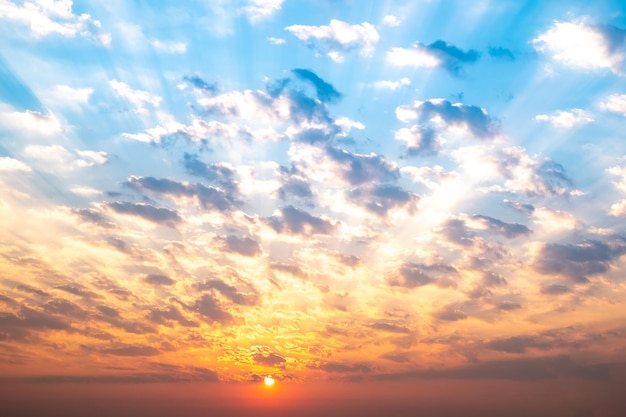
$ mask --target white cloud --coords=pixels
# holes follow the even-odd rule
[[[402,24],[403,19],[398,18],[397,16],[391,15],[386,15],[383,19],[383,25],[394,27],[400,26],[401,22]]]
[[[386,89],[394,91],[400,88],[406,86],[410,86],[411,82],[409,78],[405,77],[397,81],[383,80],[373,82],[373,86],[378,89]]]
[[[83,106],[87,105],[90,97],[94,90],[91,88],[74,88],[67,85],[56,85],[46,94],[49,98],[51,107],[57,104],[75,109],[79,109]]]
[[[0,157],[0,172],[30,172],[31,168],[24,163],[20,161],[10,157]]]
[[[580,109],[572,109],[568,111],[559,111],[552,115],[540,114],[535,116],[533,120],[540,121],[545,121],[551,123],[554,127],[571,128],[577,125],[590,123],[595,120],[586,112]]]
[[[162,52],[171,53],[177,53],[184,54],[187,50],[187,43],[183,42],[164,42],[156,39],[151,41],[152,46],[157,50]]]
[[[108,156],[106,152],[90,151],[83,151],[79,150],[74,154],[62,146],[56,145],[29,145],[24,148],[23,154],[25,157],[45,162],[48,168],[62,169],[71,170],[77,168],[84,168],[103,164],[107,162]]]
[[[362,56],[368,57],[372,55],[376,44],[379,40],[379,35],[374,26],[366,22],[360,24],[352,25],[340,20],[332,19],[329,25],[316,26],[296,25],[289,26],[284,28],[292,33],[299,39],[315,46],[320,52],[324,53],[333,60],[337,62],[342,62],[344,58],[344,53],[354,50],[358,50]]]
[[[24,131],[28,131],[47,136],[61,133],[62,129],[61,124],[57,118],[52,114],[43,114],[39,112],[28,110],[24,112],[0,112],[0,124],[15,130]]]
[[[626,117],[626,94],[613,94],[609,96],[602,102],[600,104],[601,109],[608,111],[614,112],[621,113]]]
[[[609,213],[610,214],[617,217],[626,216],[626,199],[622,199],[616,203],[612,205],[611,205]]]
[[[387,60],[392,64],[398,66],[407,66],[433,68],[442,64],[442,60],[422,45],[418,43],[416,43],[413,48],[409,49],[394,47],[389,51],[387,51]]]
[[[270,37],[267,38],[270,43],[277,45],[281,45],[286,43],[286,40],[282,38]]]
[[[120,97],[124,98],[134,105],[138,113],[142,113],[146,111],[144,105],[149,104],[154,107],[158,107],[163,99],[159,96],[155,95],[143,90],[135,90],[125,83],[112,79],[109,83],[113,89]]]
[[[284,0],[250,0],[248,5],[240,9],[241,11],[245,13],[249,20],[253,23],[266,19],[270,17],[275,13],[281,9],[282,4]]]
[[[583,21],[563,22],[555,21],[551,28],[531,41],[539,52],[550,53],[554,59],[568,66],[586,69],[609,69],[618,74],[622,73],[621,67],[624,60],[624,54],[623,49],[624,39],[618,40],[611,39],[611,34],[606,28],[590,25]]]
[[[56,33],[62,36],[69,37],[81,36],[108,47],[111,41],[111,36],[107,33],[100,33],[101,22],[86,14],[76,15],[72,13],[73,0],[35,0],[17,4],[8,0],[0,0],[0,19],[6,19],[29,26],[31,33],[37,38]]]
[[[80,195],[86,197],[95,197],[101,195],[102,195],[102,191],[96,189],[91,187],[85,186],[75,185],[71,187],[70,186],[70,191],[75,194]]]

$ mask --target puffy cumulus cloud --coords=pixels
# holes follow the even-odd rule
[[[390,286],[397,287],[402,287],[412,289],[432,284],[442,288],[452,287],[456,287],[456,283],[449,277],[457,275],[457,269],[450,265],[442,263],[421,264],[406,262],[396,271],[387,278],[387,282]]]
[[[199,323],[195,321],[188,319],[179,309],[172,305],[165,307],[158,307],[152,308],[147,312],[146,317],[151,322],[168,327],[172,327],[176,324],[185,327],[198,327]]]
[[[626,253],[626,244],[621,240],[604,242],[596,240],[590,240],[575,244],[567,244],[549,243],[542,246],[536,257],[534,265],[536,270],[542,274],[563,276],[574,283],[588,283],[588,276],[602,274],[608,271],[611,265],[621,256]]]
[[[236,173],[233,167],[229,164],[224,162],[208,164],[205,163],[200,160],[197,155],[185,153],[183,163],[186,170],[189,174],[199,177],[217,184],[225,190],[231,193],[238,193],[238,187],[236,179]]]
[[[233,322],[234,318],[212,294],[203,294],[196,302],[193,306],[193,311],[197,312],[207,323],[211,324],[215,322],[222,324],[229,324]]]
[[[497,150],[496,154],[487,156],[479,163],[495,165],[498,173],[504,178],[504,183],[487,187],[487,191],[498,192],[504,192],[516,194],[523,194],[529,197],[567,196],[579,194],[578,190],[572,189],[572,181],[567,174],[565,168],[560,164],[548,158],[541,158],[528,155],[525,149],[517,146]],[[462,153],[456,153],[457,159],[463,159]]]
[[[310,199],[314,196],[310,183],[303,173],[294,166],[288,168],[281,166],[278,171],[278,172],[281,177],[281,185],[277,192],[278,192],[278,197],[282,200],[286,200],[291,198]]]
[[[527,236],[531,234],[531,230],[527,227],[518,223],[507,223],[491,217],[482,215],[474,215],[468,218],[469,226],[475,229],[485,229],[492,233],[501,235],[507,238],[514,238],[522,236]]]
[[[243,12],[252,23],[256,23],[262,20],[270,18],[274,14],[280,10],[284,0],[249,0],[246,5],[239,9],[242,13]]]
[[[234,286],[217,279],[212,279],[196,284],[194,287],[200,291],[205,291],[210,290],[219,292],[224,297],[233,303],[240,306],[254,306],[259,304],[259,295],[253,287],[243,281],[239,283],[246,287],[249,287],[247,292],[243,292]]]
[[[575,108],[568,111],[558,111],[552,115],[540,114],[535,116],[533,120],[548,122],[556,127],[565,128],[571,128],[578,125],[590,123],[594,121],[590,114],[580,109]]]
[[[476,106],[459,103],[453,103],[444,99],[431,99],[424,101],[416,101],[411,105],[401,105],[396,108],[396,117],[403,122],[409,122],[414,120],[418,120],[422,123],[429,123],[439,129],[461,129],[468,132],[476,138],[485,139],[493,138],[499,131],[499,125],[490,117],[485,109]]]
[[[407,153],[412,156],[419,155],[431,156],[437,154],[442,145],[445,141],[435,130],[429,127],[420,125],[414,125],[409,128],[402,128],[395,132],[395,138],[405,143]]]
[[[29,27],[32,35],[37,39],[48,35],[55,34],[70,38],[81,36],[102,45],[107,46],[111,43],[111,34],[101,32],[101,23],[88,14],[75,15],[72,11],[73,0],[36,0],[24,2],[15,2],[8,0],[0,0],[0,19],[6,19]]]
[[[28,110],[22,112],[0,111],[0,123],[3,127],[23,133],[32,133],[45,136],[52,136],[62,133],[63,127],[60,121],[52,113],[44,114],[40,112]]]
[[[387,61],[394,65],[399,66],[424,67],[428,68],[441,67],[453,74],[458,75],[465,64],[470,64],[478,61],[480,54],[476,51],[472,49],[465,51],[449,43],[442,40],[438,40],[428,45],[417,42],[410,48],[393,47],[391,50],[387,51]]]
[[[211,186],[207,186],[200,183],[192,184],[165,179],[159,179],[152,177],[130,177],[123,185],[138,191],[146,191],[158,195],[166,196],[174,199],[181,198],[187,198],[196,199],[203,208],[208,209],[213,209],[221,211],[228,211],[236,208],[239,204],[237,196],[226,192],[222,189]]]
[[[364,186],[352,189],[346,192],[348,198],[354,203],[379,216],[385,217],[391,209],[404,208],[409,212],[413,212],[416,204],[419,199],[419,195],[406,190],[399,186],[387,184],[369,184]]]
[[[359,52],[362,56],[371,56],[379,39],[379,35],[375,28],[372,24],[365,22],[353,25],[340,20],[332,19],[328,25],[317,26],[297,25],[292,25],[284,28],[295,36],[320,52],[325,54],[335,62],[343,62],[345,53],[355,50]]]
[[[263,142],[276,141],[282,138],[287,138],[310,143],[327,142],[340,135],[344,134],[342,126],[335,124],[326,105],[341,98],[341,94],[330,84],[308,69],[293,69],[293,76],[268,83],[265,90],[255,90],[233,91],[217,94],[217,85],[207,83],[198,76],[186,77],[185,82],[193,87],[197,104],[207,118],[192,117],[191,124],[184,124],[173,120],[165,120],[157,126],[140,133],[123,133],[124,137],[148,143],[159,143],[172,139],[183,138],[196,142],[204,142],[211,139],[221,138]],[[315,93],[313,97],[308,95],[305,87],[312,87]]]
[[[321,217],[316,217],[305,211],[300,210],[290,205],[280,209],[267,220],[269,224],[276,232],[281,233],[306,234],[330,234],[338,227],[331,220]]]
[[[261,246],[257,241],[250,237],[245,236],[241,237],[234,235],[227,235],[223,240],[225,248],[228,252],[235,253],[239,254],[244,256],[251,257],[255,256],[261,253]]]
[[[604,100],[600,104],[600,108],[607,111],[613,112],[620,113],[626,117],[626,94],[611,94]]]
[[[566,22],[555,21],[550,29],[531,41],[538,51],[551,54],[553,59],[570,67],[593,70],[602,69],[608,69],[617,74],[624,74],[624,45],[626,41],[626,30],[609,25],[592,25],[582,20]]]
[[[149,204],[143,203],[118,202],[106,203],[106,206],[115,212],[121,214],[139,217],[154,223],[161,224],[174,228],[183,220],[177,212],[166,208],[158,207]]]
[[[112,78],[109,82],[110,87],[115,91],[118,96],[128,101],[134,108],[137,113],[145,113],[147,110],[145,105],[149,105],[152,107],[158,107],[163,99],[159,96],[155,95],[143,90],[133,89],[127,84]]]
[[[28,165],[16,159],[9,157],[0,157],[0,172],[31,172],[32,170]]]
[[[160,274],[149,274],[144,278],[144,282],[151,285],[156,286],[170,286],[175,284],[175,281],[171,278],[166,275]]]
[[[374,181],[378,182],[393,181],[399,177],[399,171],[396,163],[388,160],[382,156],[372,153],[367,155],[352,153],[344,149],[332,147],[326,147],[326,154],[332,162],[336,164],[340,172],[343,179],[352,185],[358,185]]]

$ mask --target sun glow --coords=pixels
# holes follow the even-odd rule
[[[264,384],[269,387],[274,385],[275,381],[272,377],[268,376],[264,378]]]

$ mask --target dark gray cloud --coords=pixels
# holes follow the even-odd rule
[[[151,346],[145,345],[129,345],[121,344],[116,346],[103,348],[98,349],[98,352],[108,355],[119,356],[139,357],[148,356],[154,356],[160,354],[159,350]]]
[[[380,358],[388,360],[399,363],[407,363],[411,361],[410,356],[410,352],[390,352],[384,354],[380,356]]]
[[[60,285],[54,287],[54,289],[60,290],[89,300],[94,299],[101,299],[102,297],[101,295],[95,292],[89,290],[84,286],[80,284],[76,283],[72,283],[68,284],[64,284]]]
[[[227,284],[220,280],[214,279],[213,280],[209,280],[203,283],[200,283],[195,286],[199,291],[212,290],[217,290],[225,297],[237,305],[250,306],[258,305],[259,299],[258,295],[254,292],[246,293],[239,292],[236,287]]]
[[[292,165],[291,167],[280,166],[279,173],[281,177],[282,184],[278,191],[278,195],[281,200],[286,200],[292,197],[303,199],[309,199],[313,197],[313,193],[311,189],[311,186],[304,175],[296,166]]]
[[[380,322],[377,322],[371,325],[372,329],[384,331],[386,332],[397,333],[407,334],[410,333],[410,329],[406,327],[397,325],[396,324]]]
[[[481,55],[476,50],[470,49],[466,52],[451,44],[442,40],[438,40],[424,47],[434,55],[438,57],[441,62],[441,66],[442,66],[451,73],[455,75],[459,74],[464,64],[477,62]]]
[[[328,220],[317,217],[290,205],[280,209],[281,216],[273,216],[268,219],[268,222],[275,231],[281,233],[285,232],[299,234],[331,234],[335,229],[335,225]]]
[[[323,102],[336,102],[343,96],[332,85],[326,82],[311,70],[295,68],[291,71],[300,79],[308,82],[312,84],[316,90],[316,94],[318,99]]]
[[[354,364],[348,364],[332,362],[328,362],[323,364],[319,366],[319,369],[323,370],[329,373],[369,373],[371,370],[370,365],[358,363]]]
[[[196,75],[189,76],[184,76],[183,79],[185,81],[193,87],[197,89],[202,90],[208,93],[213,94],[217,92],[217,84],[215,83],[210,84],[203,80],[200,76]]]
[[[488,52],[491,57],[504,60],[510,61],[514,61],[516,58],[512,51],[509,49],[505,47],[498,46],[496,47],[489,47]]]
[[[108,221],[108,219],[102,213],[94,209],[87,208],[85,209],[76,209],[72,211],[83,221],[95,224],[104,228],[112,228],[116,225]]]
[[[259,352],[252,355],[255,362],[263,365],[272,366],[276,366],[286,362],[286,359],[282,356],[275,353],[269,353],[267,354]]]
[[[440,370],[415,371],[401,373],[376,375],[372,378],[379,380],[431,379],[445,378],[464,379],[496,379],[530,381],[561,378],[577,378],[591,380],[607,380],[611,378],[610,365],[582,365],[577,363],[566,355],[549,357],[512,359],[491,361]]]
[[[82,320],[87,319],[89,315],[87,311],[86,311],[78,305],[70,301],[62,299],[54,299],[50,300],[43,305],[43,310],[47,313],[64,315],[67,318],[77,320],[75,319]]]
[[[123,184],[130,188],[140,191],[148,191],[160,195],[167,195],[177,197],[197,198],[202,207],[206,209],[216,209],[222,211],[227,211],[232,209],[239,204],[236,194],[230,194],[221,189],[201,184],[187,184],[167,179],[159,179],[152,177],[132,177]]]
[[[156,207],[149,204],[141,203],[119,202],[113,202],[106,205],[116,212],[122,214],[126,214],[136,216],[152,222],[165,225],[173,228],[183,220],[176,211],[171,210],[164,208]]]
[[[527,227],[523,225],[516,223],[507,223],[497,219],[488,216],[480,215],[474,215],[473,219],[481,221],[481,223],[487,227],[491,232],[502,235],[508,238],[513,238],[521,236],[527,236],[531,234],[531,230]]]
[[[261,246],[257,241],[250,237],[245,236],[241,237],[234,235],[228,235],[226,238],[222,239],[225,244],[226,250],[233,253],[237,253],[244,256],[252,257],[257,255],[261,253]]]
[[[495,339],[485,344],[485,347],[492,350],[510,353],[516,353],[520,354],[526,352],[527,349],[532,348],[543,350],[547,350],[552,349],[553,345],[544,340],[535,337],[527,336],[517,336],[501,339]]]
[[[595,240],[590,240],[577,244],[545,244],[541,249],[535,261],[535,269],[544,274],[554,274],[563,276],[576,283],[584,283],[588,281],[587,276],[600,274],[608,271],[612,262],[622,255],[626,253],[626,245],[622,242],[614,242],[606,243]]]
[[[521,184],[511,191],[522,193],[529,197],[542,197],[566,195],[569,188],[573,186],[573,181],[568,176],[564,167],[560,164],[546,157],[543,161],[528,163],[529,157],[522,148],[517,147],[506,149],[498,154],[498,159],[499,171],[505,179],[519,181],[519,173],[520,169],[529,171],[526,175],[530,177],[526,183]],[[535,209],[528,206],[513,205],[519,211],[526,211],[528,215]]]
[[[467,313],[455,306],[449,306],[440,311],[435,313],[434,316],[437,319],[445,321],[457,321],[467,319],[468,317]]]
[[[406,129],[402,129],[396,133],[396,138],[402,140],[406,143],[406,151],[409,156],[429,156],[436,155],[442,146],[442,142],[441,138],[433,128],[426,126],[418,125],[414,125]]]
[[[566,294],[572,292],[572,290],[569,286],[560,284],[550,284],[548,285],[542,286],[541,291],[542,294],[551,295],[559,295]]]
[[[217,300],[210,294],[203,294],[200,299],[197,300],[194,306],[194,310],[198,312],[202,317],[206,319],[209,323],[216,322],[223,324],[229,323],[233,320],[233,316],[229,312],[225,311]]]
[[[68,321],[49,314],[38,311],[22,305],[16,314],[6,312],[0,313],[0,340],[24,340],[29,338],[32,332],[51,330],[59,330],[72,331],[71,325]]]
[[[397,272],[388,279],[388,284],[392,286],[398,286],[408,288],[415,288],[431,284],[441,287],[457,286],[450,277],[457,274],[457,270],[452,266],[440,263],[437,263],[429,265],[407,262],[399,268]]]
[[[504,278],[500,275],[491,271],[487,271],[483,273],[483,278],[482,280],[483,284],[489,287],[500,286],[506,285],[507,283],[506,279]]]
[[[356,185],[374,181],[378,182],[395,181],[399,176],[399,170],[395,165],[379,155],[373,154],[368,155],[354,154],[346,150],[333,147],[327,147],[326,150],[328,156],[333,160],[341,165],[343,178],[351,184]]]
[[[239,191],[235,176],[236,172],[224,164],[219,163],[207,164],[200,160],[197,155],[185,153],[183,163],[186,170],[189,174],[206,179],[220,186],[223,190],[232,195],[237,195]]]
[[[38,288],[33,287],[25,284],[20,284],[16,286],[16,289],[25,293],[27,293],[37,295],[43,297],[48,297],[49,295],[48,293]]]
[[[170,305],[164,308],[156,308],[149,310],[147,316],[148,320],[153,322],[159,324],[169,327],[173,327],[174,323],[176,323],[184,327],[198,327],[200,324],[192,320],[187,319],[175,306]]]
[[[367,210],[372,212],[379,216],[383,217],[387,215],[388,211],[394,208],[404,207],[408,207],[410,212],[412,210],[411,205],[419,199],[418,195],[405,190],[401,186],[386,184],[375,184],[353,189],[347,192],[347,196],[354,202],[359,205],[364,206]]]
[[[466,226],[465,221],[461,219],[450,219],[442,226],[441,234],[449,241],[465,247],[472,246],[474,243],[475,238],[475,234],[470,231]]]
[[[173,285],[177,282],[165,275],[161,274],[149,274],[144,278],[144,282],[145,282],[151,285],[158,286],[164,285],[167,286]]]

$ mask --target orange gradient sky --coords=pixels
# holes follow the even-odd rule
[[[574,2],[423,0],[212,0],[143,2],[116,0],[0,0],[0,384],[0,400],[18,416],[41,412],[84,416],[93,402],[103,415],[238,415],[543,416],[586,417],[617,416],[626,375],[626,47],[626,10],[621,1]],[[262,383],[270,375],[276,382],[271,388]]]

